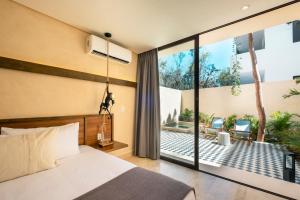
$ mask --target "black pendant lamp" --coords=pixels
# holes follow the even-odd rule
[[[107,47],[106,62],[107,60],[107,69],[106,84],[106,88],[104,92],[102,100],[100,106],[99,114],[106,113],[108,113],[111,118],[111,108],[114,104],[115,102],[114,97],[112,92],[110,92],[109,87],[109,41],[112,36],[111,33],[105,33],[104,35],[106,39]]]

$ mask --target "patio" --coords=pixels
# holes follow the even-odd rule
[[[283,153],[283,149],[278,145],[254,142],[249,145],[246,141],[237,141],[229,146],[223,146],[218,144],[211,138],[199,138],[199,163],[207,164],[217,167],[222,165],[247,171],[262,175],[279,179],[282,179]],[[161,153],[177,157],[186,160],[193,161],[194,147],[194,134],[166,131],[161,131]],[[296,160],[296,183],[300,185],[300,162]]]

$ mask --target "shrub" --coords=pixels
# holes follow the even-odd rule
[[[234,128],[234,124],[236,119],[237,119],[237,115],[233,114],[234,115],[231,115],[225,119],[224,125],[224,129],[225,131],[229,131]]]
[[[300,127],[299,122],[293,121],[293,117],[298,115],[278,111],[273,113],[270,117],[270,119],[267,123],[267,127],[269,134],[265,136],[267,137],[264,139],[268,142],[276,143],[284,146],[289,150],[296,153],[300,153]]]
[[[252,138],[255,139],[257,138],[258,129],[259,127],[259,123],[258,119],[255,116],[251,115],[246,115],[248,114],[244,115],[242,119],[245,119],[250,121],[251,135]]]
[[[286,112],[275,111],[277,112],[272,113],[270,117],[270,120],[268,121],[266,126],[268,131],[272,133],[272,132],[276,132],[280,131],[287,130],[292,127],[292,122],[291,120],[293,116],[294,115]]]
[[[289,150],[292,152],[294,152],[300,154],[300,129],[296,129],[294,130],[289,130],[274,132],[271,134],[272,138],[271,137],[272,141],[271,142],[279,144],[284,146]]]
[[[200,112],[199,115],[199,122],[204,124],[206,125],[210,125],[213,119],[214,115],[215,114],[210,115]]]
[[[286,137],[283,137],[282,142],[282,144],[286,146],[288,150],[289,150],[298,154],[300,154],[300,129],[296,130],[292,130],[288,131],[285,132]]]
[[[188,109],[189,108],[185,108],[183,112],[180,114],[179,119],[181,121],[185,121],[189,122],[193,121],[193,111]]]
[[[201,123],[205,123],[205,119],[207,114],[200,112],[199,113],[199,122]]]
[[[175,120],[173,119],[175,118],[172,118],[170,113],[169,113],[167,118],[166,123],[165,125],[169,127],[175,127],[177,124]]]

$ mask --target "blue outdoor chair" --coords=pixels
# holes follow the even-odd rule
[[[246,119],[239,119],[235,121],[234,128],[234,129],[230,131],[233,132],[235,137],[237,138],[244,139],[248,140],[248,142],[251,142],[251,121]]]
[[[224,119],[219,117],[214,117],[212,120],[210,127],[207,127],[205,130],[205,134],[207,134],[211,133],[215,134],[216,137],[217,135],[217,133],[223,130]]]

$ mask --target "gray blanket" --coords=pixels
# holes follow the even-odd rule
[[[130,170],[106,183],[83,195],[75,199],[78,200],[140,200],[182,200],[193,188],[181,182],[175,180],[163,175],[140,168],[137,167]]]

